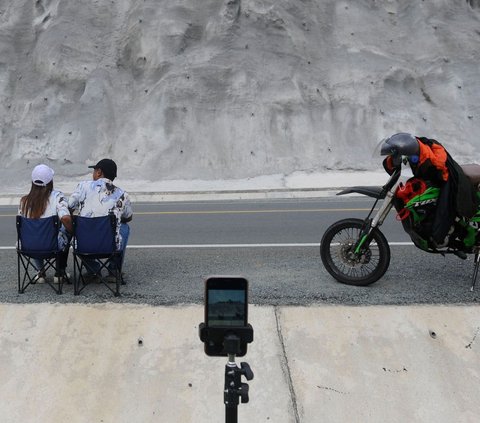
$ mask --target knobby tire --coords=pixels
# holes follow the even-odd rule
[[[329,274],[333,276],[337,281],[345,284],[359,286],[365,286],[374,283],[384,275],[388,268],[390,260],[390,249],[387,241],[382,232],[375,228],[372,233],[372,239],[369,245],[365,248],[360,256],[356,255],[354,260],[351,252],[359,238],[361,230],[364,224],[364,220],[351,218],[338,221],[330,226],[325,232],[322,238],[320,248],[320,253],[322,262]]]

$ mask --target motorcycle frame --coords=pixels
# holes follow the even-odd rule
[[[362,248],[366,245],[368,246],[371,240],[373,230],[378,227],[381,226],[391,210],[393,206],[393,200],[396,189],[398,185],[401,174],[401,168],[402,164],[400,164],[393,172],[385,185],[372,187],[364,186],[357,186],[349,188],[337,193],[337,195],[342,195],[352,193],[359,193],[376,199],[369,213],[365,219],[365,226],[362,231],[360,238],[355,247],[355,253],[359,254]],[[384,200],[376,214],[372,217],[371,217],[379,200]]]

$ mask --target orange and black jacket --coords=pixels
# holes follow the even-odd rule
[[[442,242],[448,232],[450,227],[454,220],[456,215],[470,218],[476,214],[478,206],[478,201],[475,188],[456,161],[450,155],[442,145],[436,140],[423,137],[417,137],[420,149],[418,163],[411,165],[414,176],[425,180],[441,189],[437,204],[437,210],[433,227],[432,238],[438,243]],[[390,156],[385,159],[383,164],[386,171],[391,174],[393,172],[392,159]]]
[[[450,206],[453,206],[456,215],[471,218],[476,214],[478,206],[478,201],[475,188],[470,180],[465,174],[460,166],[443,147],[442,145],[435,140],[422,137],[416,137],[419,141],[420,153],[419,167],[422,167],[421,172],[428,172],[435,174],[437,177],[441,175],[441,179],[447,184],[450,192],[449,198]],[[422,151],[429,148],[434,153],[432,157],[424,156],[424,163],[420,165],[422,161]],[[438,181],[440,179],[433,179],[432,182]],[[423,177],[419,174],[418,177]]]

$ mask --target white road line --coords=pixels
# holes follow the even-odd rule
[[[274,243],[276,244],[268,243],[261,243],[259,244],[196,244],[158,245],[131,245],[127,246],[127,249],[173,249],[216,248],[277,248],[300,247],[319,247],[320,243]],[[389,246],[413,246],[413,242],[390,242]],[[11,246],[0,246],[0,250],[15,250],[15,247]]]
[[[298,247],[319,247],[320,243],[274,243],[276,244],[268,243],[262,243],[258,244],[193,244],[171,245],[135,245],[127,246],[127,248],[136,249],[169,249],[182,248],[275,248]],[[392,242],[388,244],[391,246],[404,246],[402,245],[411,246],[415,245],[411,242]]]

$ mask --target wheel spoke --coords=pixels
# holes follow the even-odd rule
[[[377,243],[374,238],[370,243],[369,247],[364,253],[370,255],[366,262],[348,260],[345,255],[345,250],[348,248],[352,249],[359,238],[360,234],[360,228],[348,227],[338,232],[332,239],[330,246],[330,253],[334,266],[338,268],[340,272],[353,278],[362,278],[368,276],[375,270],[379,263],[380,259],[380,255]]]

